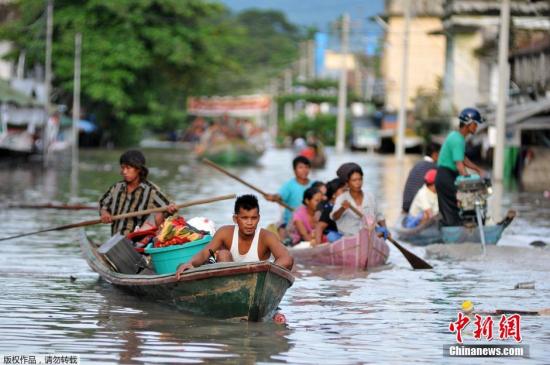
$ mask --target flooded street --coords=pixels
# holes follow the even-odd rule
[[[550,248],[534,248],[528,244],[539,239],[550,244],[550,201],[540,193],[505,191],[501,210],[512,208],[518,210],[518,217],[505,232],[498,246],[481,258],[481,252],[461,255],[425,254],[431,249],[405,245],[435,267],[431,271],[413,271],[400,253],[392,246],[388,266],[371,273],[350,271],[329,267],[295,266],[296,281],[286,294],[280,306],[288,321],[287,327],[272,324],[214,320],[181,314],[171,308],[131,296],[98,279],[81,257],[77,230],[57,231],[2,242],[0,261],[0,354],[43,354],[66,353],[80,355],[81,363],[125,364],[160,363],[271,363],[332,364],[428,362],[437,363],[483,363],[484,359],[443,358],[443,346],[455,343],[455,335],[448,331],[449,323],[455,320],[462,300],[471,299],[479,310],[509,309],[530,310],[550,307]],[[63,202],[95,204],[106,189],[119,178],[118,165],[119,151],[81,151],[78,185],[72,184],[69,167],[51,168],[1,166],[0,171],[0,219],[1,237],[97,218],[95,211],[32,210],[6,207],[10,203],[32,203]],[[242,194],[251,190],[195,160],[190,152],[182,150],[145,150],[151,179],[177,203],[231,193]],[[392,156],[361,153],[330,156],[325,170],[313,170],[311,178],[324,181],[333,178],[338,165],[353,160],[361,165],[365,173],[364,188],[374,193],[391,226],[400,212],[402,188],[407,172],[419,157],[409,155],[401,167]],[[291,150],[268,150],[260,160],[260,166],[230,169],[233,173],[268,192],[275,193],[282,184],[292,176]],[[529,358],[513,360],[519,364],[544,364],[550,357],[550,316],[523,316],[521,323],[522,344],[529,346]],[[219,226],[231,223],[233,203],[227,201],[180,210],[185,217],[208,216]],[[280,208],[261,198],[261,227],[278,220]],[[87,233],[99,241],[108,238],[109,226],[88,227]],[[535,289],[513,289],[518,282],[535,281]],[[513,340],[498,340],[498,320],[495,316],[495,344],[516,344]],[[488,359],[485,363],[508,363],[510,358]],[[464,335],[467,342],[472,340],[471,325]]]

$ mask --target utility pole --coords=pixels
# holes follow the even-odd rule
[[[502,0],[501,5],[499,43],[498,66],[499,81],[498,100],[496,118],[496,143],[493,156],[493,179],[498,182],[502,182],[504,169],[504,154],[505,134],[506,124],[505,115],[507,96],[509,85],[508,58],[509,44],[510,0]]]
[[[269,131],[274,145],[276,145],[278,132],[278,104],[277,100],[278,88],[278,79],[272,79],[270,84],[271,104],[270,103],[269,117],[270,121],[269,126]]]
[[[72,117],[73,121],[72,128],[73,141],[72,148],[72,170],[77,172],[79,161],[79,154],[78,150],[79,144],[79,132],[78,123],[80,119],[80,96],[81,62],[81,47],[82,37],[81,33],[75,33],[75,48],[74,71],[73,103],[72,112]]]
[[[48,162],[48,153],[47,132],[46,134],[47,125],[50,115],[51,76],[52,47],[53,27],[53,0],[48,0],[47,7],[46,37],[45,71],[45,77],[44,82],[46,118],[42,129],[43,161],[44,166],[46,166]]]
[[[345,12],[342,17],[341,24],[341,63],[342,63],[339,83],[338,102],[337,127],[336,134],[336,153],[343,153],[345,148],[345,126],[346,120],[347,98],[347,60],[348,46],[349,24],[349,15]]]
[[[401,86],[400,95],[400,106],[398,114],[397,137],[397,141],[395,151],[395,155],[398,161],[402,161],[404,157],[405,147],[404,142],[405,136],[406,116],[408,93],[407,94],[408,82],[408,69],[409,47],[410,10],[410,0],[403,0],[404,21],[403,52],[401,77],[400,88]]]

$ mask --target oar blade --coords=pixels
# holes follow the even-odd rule
[[[392,238],[388,238],[389,241],[393,243],[396,248],[401,252],[413,268],[414,269],[433,269],[433,267],[428,263],[424,260],[413,253],[406,249],[400,244]]]

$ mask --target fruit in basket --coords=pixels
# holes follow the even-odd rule
[[[201,239],[203,235],[197,232],[185,222],[184,218],[180,216],[171,216],[166,219],[161,226],[160,231],[157,236],[157,240],[154,247],[164,247],[176,244],[180,244]]]

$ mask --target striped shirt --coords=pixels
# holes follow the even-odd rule
[[[112,215],[118,215],[148,209],[166,206],[170,204],[167,198],[156,185],[146,180],[141,182],[137,188],[131,193],[127,193],[127,183],[123,181],[118,182],[111,186],[99,201],[99,210],[105,210]],[[131,232],[137,227],[142,225],[148,216],[142,216],[113,221],[110,229],[112,234],[120,233],[125,235]]]

